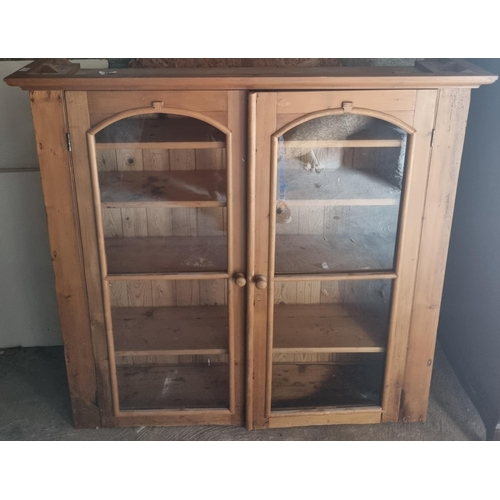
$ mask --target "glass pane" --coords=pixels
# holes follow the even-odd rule
[[[151,114],[124,119],[109,126],[96,134],[97,164],[104,236],[109,274],[227,271],[227,200],[226,135],[209,124],[192,118],[168,114]]]
[[[392,280],[351,280],[347,281],[291,281],[275,283],[274,308],[272,393],[272,409],[336,406],[380,405],[392,288]]]
[[[134,280],[130,281],[113,281],[109,283],[112,322],[120,409],[157,409],[212,408],[229,407],[229,395],[227,280]]]
[[[227,271],[227,207],[218,208],[151,208],[103,209],[103,226],[108,267],[108,272],[114,274]]]
[[[276,226],[276,273],[291,274],[393,269],[400,201],[404,174],[407,134],[393,125],[374,118],[358,115],[332,115],[311,120],[288,131],[278,140]]]

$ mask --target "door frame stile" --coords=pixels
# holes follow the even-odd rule
[[[277,92],[258,92],[250,95],[255,104],[255,122],[250,121],[253,127],[253,136],[250,142],[254,151],[250,178],[253,188],[252,213],[250,219],[249,232],[254,232],[250,249],[249,284],[251,291],[249,295],[249,310],[252,333],[251,338],[253,345],[252,365],[249,369],[248,376],[252,378],[252,402],[253,426],[261,428],[269,426],[269,419],[266,415],[266,406],[268,379],[269,354],[268,304],[273,299],[269,292],[269,288],[257,289],[255,279],[257,275],[263,275],[269,279],[270,266],[269,255],[270,190],[271,143],[271,137],[276,129],[277,107]]]
[[[230,261],[232,262],[233,274],[229,274],[228,285],[228,300],[229,314],[232,319],[230,327],[232,359],[229,359],[233,366],[233,403],[231,407],[232,419],[233,424],[242,425],[244,421],[245,361],[245,339],[246,319],[245,315],[247,286],[238,287],[234,278],[236,273],[244,272],[246,268],[246,250],[245,246],[246,238],[246,207],[245,178],[246,166],[245,157],[247,153],[245,149],[246,140],[245,133],[246,125],[244,119],[246,112],[246,91],[227,91],[227,97],[228,127],[232,132],[231,149],[231,176],[227,184],[231,186],[231,230],[228,236],[228,245],[232,253]]]
[[[255,271],[255,192],[256,132],[257,94],[252,92],[248,96],[248,104],[249,108],[248,121],[248,185],[247,189],[248,209],[247,216],[248,220],[247,243],[247,312],[246,327],[247,331],[246,376],[246,426],[247,430],[252,430],[254,425],[253,404],[254,392],[253,373],[254,351],[254,312],[253,308],[254,298],[254,287],[252,281]]]

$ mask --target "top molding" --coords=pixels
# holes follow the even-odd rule
[[[166,90],[318,90],[341,89],[386,89],[458,87],[476,88],[481,85],[494,83],[498,77],[462,59],[428,59],[417,62],[415,66],[393,67],[316,67],[302,68],[298,67],[282,68],[235,68],[227,69],[217,68],[163,69],[137,69],[131,68],[111,70],[83,69],[77,64],[62,59],[38,59],[3,79],[9,86],[17,86],[25,90],[68,90],[81,91],[104,90],[149,90],[153,91]]]

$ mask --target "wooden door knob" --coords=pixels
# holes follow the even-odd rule
[[[247,281],[246,280],[245,275],[242,273],[236,273],[234,276],[234,280],[235,284],[239,287],[243,287],[245,286]]]
[[[265,276],[261,275],[256,275],[254,278],[254,280],[256,288],[261,289],[261,290],[266,288],[267,286],[267,281]]]

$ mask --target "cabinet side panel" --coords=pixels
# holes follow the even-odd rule
[[[74,192],[73,175],[66,139],[66,123],[63,91],[35,91],[30,94],[45,205],[47,214],[51,253],[55,277],[56,291],[64,345],[69,386],[73,410],[74,426],[80,428],[101,426],[100,410],[96,405],[96,376],[91,336],[90,321],[83,264],[80,234]]]
[[[90,127],[90,123],[86,92],[66,92],[66,101],[69,131],[71,135],[74,178],[76,190],[76,197],[82,241],[83,258],[85,266],[85,276],[87,287],[91,330],[97,375],[97,381],[103,425],[108,426],[112,425],[111,388],[109,376],[109,363],[107,346],[103,304],[103,295],[101,286],[97,237],[90,172],[89,158],[86,141],[86,132]]]
[[[426,417],[442,291],[455,197],[469,105],[470,89],[444,89],[439,91],[434,140],[434,145],[432,150],[417,273],[405,375],[404,392],[401,414],[403,420],[409,422],[424,421]]]

